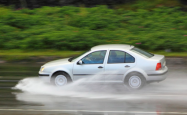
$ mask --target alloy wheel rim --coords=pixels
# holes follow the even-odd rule
[[[63,75],[58,75],[57,77],[56,75],[55,81],[55,85],[58,86],[62,86],[66,84],[67,84],[67,78]]]
[[[141,81],[140,77],[136,76],[131,76],[129,80],[129,85],[131,88],[135,88],[135,89],[140,87],[141,85]]]

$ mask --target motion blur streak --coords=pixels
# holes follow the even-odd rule
[[[34,94],[41,94],[45,95],[62,96],[78,97],[91,98],[101,98],[122,99],[144,99],[149,97],[154,96],[154,98],[160,98],[158,99],[164,98],[168,99],[168,96],[180,96],[184,95],[184,97],[187,90],[187,83],[186,85],[187,79],[186,74],[183,70],[179,73],[175,72],[172,69],[169,73],[168,77],[165,81],[158,83],[152,83],[142,89],[138,91],[130,91],[123,85],[100,84],[93,84],[95,83],[89,84],[85,84],[86,81],[98,80],[100,76],[94,76],[90,78],[84,78],[63,87],[56,87],[52,85],[48,84],[45,83],[38,78],[32,77],[34,78],[26,78],[20,81],[13,89],[18,89],[24,91],[22,92],[26,92]],[[187,100],[187,98],[185,97],[183,99]]]
[[[93,112],[98,113],[102,112],[111,113],[132,113],[147,114],[154,114],[155,113],[156,114],[158,112],[150,112],[136,111],[100,111],[86,110],[80,110],[78,111],[85,112]],[[56,111],[54,112],[58,111],[60,111],[63,112],[61,111],[68,112],[76,112],[79,110],[41,110],[27,109],[29,110],[25,109],[0,109],[0,111],[4,111],[2,110],[9,111],[37,111],[35,112],[40,111]],[[180,115],[183,114],[187,114],[187,112],[159,112],[159,114],[176,114]]]
[[[155,115],[175,115],[186,114],[187,102],[187,83],[186,85],[187,79],[186,66],[180,66],[176,67],[169,66],[168,78],[166,80],[159,83],[153,83],[149,84],[141,90],[135,91],[131,91],[127,89],[124,85],[104,84],[85,84],[85,81],[92,80],[94,78],[86,79],[82,79],[72,83],[63,87],[56,87],[50,84],[45,83],[36,77],[26,78],[20,81],[13,89],[17,89],[23,92],[19,92],[15,91],[14,94],[17,101],[23,102],[31,104],[35,104],[38,106],[23,106],[14,109],[23,109],[23,111],[28,111],[26,110],[31,109],[34,111],[43,111],[47,110],[52,111],[58,111],[64,113],[68,112],[73,114],[82,113],[82,115],[105,115],[106,112],[109,115]],[[103,114],[90,114],[93,112],[100,112]],[[88,112],[89,114],[85,113]]]

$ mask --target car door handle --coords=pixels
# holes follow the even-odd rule
[[[131,66],[128,65],[125,66],[126,68]]]
[[[97,67],[100,68],[104,68],[101,66]]]

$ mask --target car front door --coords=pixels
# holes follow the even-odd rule
[[[117,50],[110,50],[107,62],[105,66],[105,71],[107,74],[105,76],[105,81],[108,82],[123,82],[123,77],[126,71],[130,69],[135,66],[135,58],[131,55],[123,51]]]
[[[105,67],[104,63],[105,57],[107,50],[101,50],[99,51],[95,51],[90,53],[84,57],[76,62],[75,63],[73,69],[73,79],[76,80],[83,78],[85,78],[92,77],[88,79],[90,80],[88,81],[93,82],[91,81],[96,82],[103,82],[104,80],[104,75],[102,75],[104,71]],[[80,60],[82,61],[82,64],[79,63]]]

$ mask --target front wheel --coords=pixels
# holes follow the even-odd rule
[[[56,86],[63,86],[69,83],[70,82],[70,78],[69,75],[63,72],[59,72],[57,73],[52,76],[51,83]]]
[[[131,73],[126,76],[125,82],[125,85],[129,86],[127,87],[133,90],[136,90],[141,89],[145,84],[146,86],[146,81],[143,75],[139,73],[135,72]]]

